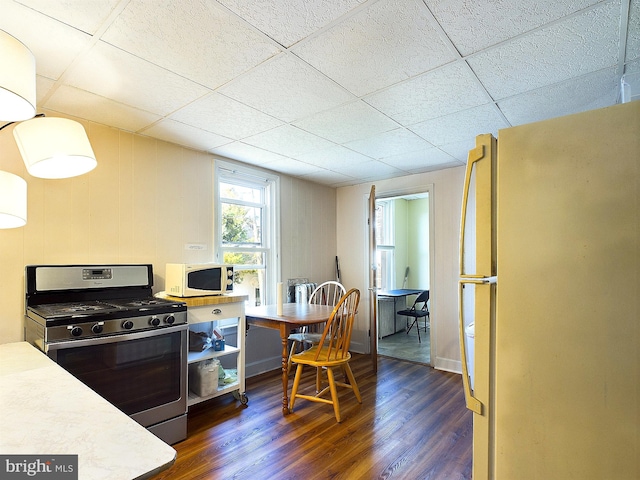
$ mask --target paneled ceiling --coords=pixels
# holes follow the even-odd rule
[[[36,56],[38,108],[70,115],[333,186],[342,186],[463,165],[476,135],[526,123],[620,103],[623,74],[633,100],[640,98],[640,0],[56,0],[0,0],[0,27],[26,44]]]

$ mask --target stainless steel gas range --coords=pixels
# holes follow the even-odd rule
[[[116,265],[32,265],[25,268],[26,298],[25,338],[80,380],[166,442],[172,444],[186,438],[188,329],[185,303],[157,298],[152,296],[153,274],[152,265],[146,264]]]

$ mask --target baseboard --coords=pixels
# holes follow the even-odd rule
[[[460,360],[454,360],[440,357],[436,357],[435,361],[433,365],[435,369],[460,374],[462,373],[461,362]]]
[[[276,357],[271,357],[254,362],[249,363],[245,364],[245,377],[250,377],[278,369],[281,369],[282,363],[282,359],[281,355]]]

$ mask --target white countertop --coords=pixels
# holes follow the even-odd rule
[[[27,342],[19,342],[0,345],[0,454],[18,454],[53,455],[71,454],[78,455],[79,480],[128,480],[149,477],[173,464],[176,456],[175,450],[101,397]]]

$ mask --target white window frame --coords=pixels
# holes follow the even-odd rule
[[[216,262],[222,262],[224,251],[233,251],[233,248],[224,247],[222,243],[222,202],[220,196],[219,183],[231,183],[253,187],[260,187],[265,189],[262,231],[263,246],[256,247],[256,251],[264,252],[264,264],[257,268],[265,268],[265,282],[264,289],[260,293],[262,303],[275,303],[276,299],[275,287],[280,277],[279,193],[280,187],[279,177],[260,170],[216,159],[214,171],[214,222],[213,242],[214,248],[214,257]],[[242,266],[236,266],[236,271],[243,270]],[[256,269],[255,265],[245,268],[248,269]]]
[[[390,290],[395,289],[395,204],[384,199],[378,199],[376,202],[376,210],[379,206],[384,208],[381,223],[376,225],[376,231],[384,231],[383,237],[387,243],[376,243],[376,261],[379,262],[381,257],[381,252],[385,251],[387,254],[387,262],[384,269],[382,265],[377,266],[381,272],[385,272],[385,278],[380,278],[378,287],[384,290]]]

